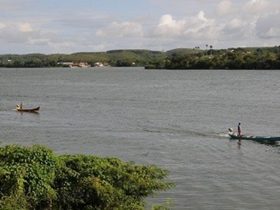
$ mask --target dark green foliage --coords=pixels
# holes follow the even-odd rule
[[[24,209],[28,207],[32,207],[38,209],[51,205],[52,200],[56,199],[56,193],[52,186],[55,176],[55,172],[59,164],[57,157],[49,149],[39,146],[35,146],[28,148],[11,145],[6,147],[0,148],[0,197],[1,195],[0,204],[1,209],[9,204],[18,205]]]
[[[201,50],[191,53],[188,51],[182,51],[182,49],[178,51],[170,51],[173,53],[169,53],[165,67],[167,69],[280,69],[280,47],[276,47],[269,48],[241,48],[221,50],[213,50],[213,49],[201,51]]]
[[[57,156],[50,150],[41,146],[23,147],[11,145],[0,148],[0,209],[78,209],[144,209],[144,198],[159,190],[166,190],[172,185],[164,181],[167,172],[154,166],[145,166],[124,162],[115,158],[102,158],[94,156],[78,155],[67,155]]]

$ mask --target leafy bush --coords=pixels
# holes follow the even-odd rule
[[[26,147],[11,145],[0,148],[0,209],[95,209],[144,209],[144,198],[159,190],[165,190],[173,186],[164,180],[167,175],[167,172],[155,166],[144,166],[126,162],[120,160],[115,158],[101,158],[96,156],[82,155],[56,155],[48,148],[36,145],[31,147]]]

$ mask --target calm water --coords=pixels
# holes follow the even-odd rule
[[[95,154],[103,156],[115,156],[127,161],[135,161],[136,163],[155,164],[170,170],[169,178],[177,185],[174,189],[157,195],[153,198],[147,199],[151,202],[162,202],[166,198],[172,198],[172,209],[211,209],[215,210],[248,209],[261,209],[278,210],[280,205],[280,147],[260,144],[245,140],[239,148],[236,141],[230,141],[225,135],[227,128],[235,127],[240,120],[244,132],[259,135],[280,135],[280,71],[146,71],[141,68],[46,69],[0,69],[0,140],[2,145],[13,143],[28,145],[35,144],[47,145],[59,153],[74,153]],[[15,104],[22,102],[27,106],[41,106],[40,115],[28,113],[21,114],[14,111]]]

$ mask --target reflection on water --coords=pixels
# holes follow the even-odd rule
[[[280,72],[276,71],[146,71],[141,68],[110,68],[105,70],[92,68],[84,70],[83,69],[0,69],[0,140],[2,145],[13,143],[28,145],[33,144],[45,144],[59,153],[80,153],[119,157],[124,160],[147,164],[155,164],[170,170],[169,178],[176,184],[175,188],[148,199],[149,202],[157,203],[168,198],[172,199],[174,209],[278,209],[280,205],[280,189],[279,146],[272,146],[251,141],[242,141],[240,146],[236,140],[229,140],[226,129],[241,121],[244,132],[256,135],[279,136],[279,110],[280,98],[275,96],[279,95],[280,83]],[[19,101],[36,106],[41,105],[40,114],[20,113],[12,110]]]

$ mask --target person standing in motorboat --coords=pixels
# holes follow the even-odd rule
[[[239,136],[241,136],[241,123],[239,121],[237,129],[238,135]]]
[[[238,140],[238,145],[241,145],[241,134],[242,136],[241,131],[241,124],[239,121],[237,128],[237,133],[234,132],[232,128],[229,128],[228,131],[229,136],[235,139],[236,139],[237,136]]]
[[[238,135],[239,138],[240,136],[238,143],[240,146],[241,142],[241,124],[239,121],[237,129]]]

